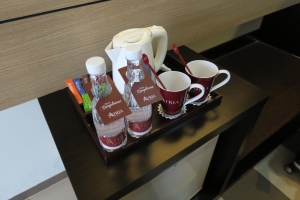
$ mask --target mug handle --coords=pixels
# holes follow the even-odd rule
[[[226,74],[227,75],[226,79],[216,85],[211,88],[210,92],[211,92],[219,88],[224,85],[229,81],[231,76],[229,72],[230,71],[224,70],[219,70],[218,75],[224,73],[222,74]]]
[[[201,84],[197,84],[193,83],[195,84],[191,84],[189,90],[189,91],[194,88],[197,88],[201,90],[201,93],[194,97],[186,101],[185,101],[184,105],[186,105],[195,101],[201,98],[204,94],[205,89],[204,88]]]

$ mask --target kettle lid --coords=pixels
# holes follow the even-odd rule
[[[128,46],[126,45],[131,45],[133,44],[142,46],[143,45],[149,41],[151,37],[151,32],[146,28],[135,28],[133,29],[129,29],[121,32],[114,36],[113,39],[112,44],[113,42],[113,48],[122,48]]]

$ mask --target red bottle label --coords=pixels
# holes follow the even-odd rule
[[[128,122],[128,125],[131,130],[135,132],[144,132],[148,130],[151,126],[152,122],[152,118],[151,116],[148,120],[141,122]]]
[[[124,131],[119,134],[113,137],[109,137],[109,138],[101,136],[99,137],[102,143],[107,146],[110,147],[115,147],[119,146],[123,143],[126,138],[126,132]]]

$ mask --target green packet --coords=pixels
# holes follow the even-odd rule
[[[85,113],[92,111],[92,103],[90,98],[88,94],[86,93],[84,94],[82,94],[83,104],[83,106]]]

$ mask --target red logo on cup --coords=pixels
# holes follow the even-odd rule
[[[199,84],[191,84],[191,79],[185,74],[181,72],[175,71],[169,71],[163,73],[159,75],[159,77],[163,83],[165,85],[166,89],[163,88],[157,80],[157,84],[160,90],[161,96],[162,94],[163,100],[161,101],[161,105],[163,109],[163,112],[168,115],[175,115],[179,114],[182,110],[183,106],[193,102],[203,96],[204,92],[202,92],[196,96],[188,100],[186,100],[187,93],[190,89],[197,88],[201,90],[204,90],[203,86]]]

